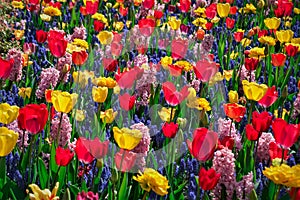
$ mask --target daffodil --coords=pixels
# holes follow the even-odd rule
[[[109,109],[103,112],[104,111],[101,111],[100,116],[100,117],[102,120],[103,121],[108,124],[112,123],[117,115],[118,113],[116,110],[114,113],[113,109]]]
[[[174,63],[174,65],[181,66],[181,68],[185,71],[190,71],[194,68],[193,67],[188,61],[180,60],[182,61],[178,61]]]
[[[34,193],[29,193],[29,199],[32,200],[59,200],[59,198],[57,195],[56,197],[59,186],[59,182],[57,182],[55,186],[52,191],[52,192],[48,189],[41,190],[38,185],[34,184],[30,184],[29,187],[32,191]]]
[[[43,21],[47,21],[47,22],[51,21],[52,17],[44,13],[42,14],[40,14],[40,16]]]
[[[75,118],[75,120],[80,122],[83,121],[84,121],[85,117],[85,111],[83,110],[79,110],[77,109],[74,114]]]
[[[124,128],[120,129],[117,127],[113,127],[114,139],[120,148],[128,150],[131,150],[135,148],[140,142],[143,136],[143,135],[140,130],[135,129],[131,129],[123,127]]]
[[[230,90],[228,94],[230,104],[231,103],[238,103],[239,96],[237,92],[238,91],[234,91]]]
[[[233,73],[233,70],[224,70],[223,72],[224,78],[227,80],[225,81],[229,81],[232,77]]]
[[[163,108],[159,111],[158,112],[159,117],[160,115],[161,120],[166,122],[170,122],[170,120],[171,112],[172,108],[161,107]],[[174,119],[175,113],[175,108],[173,108],[172,115],[172,120]]]
[[[247,38],[243,38],[241,41],[241,45],[242,43],[243,47],[246,47],[250,45],[252,41],[251,40]]]
[[[176,17],[170,17],[168,21],[168,25],[172,28],[170,29],[177,30],[179,29],[181,24],[181,20],[179,18],[177,21]]]
[[[256,9],[254,5],[251,3],[249,4],[245,4],[247,5],[243,8],[243,12],[246,14],[250,13],[251,12],[255,14],[256,13]]]
[[[32,88],[28,87],[26,88],[19,88],[19,90],[18,95],[22,97],[24,100],[27,96],[27,98],[30,98],[32,90]]]
[[[62,15],[61,11],[57,8],[52,6],[48,6],[43,9],[45,10],[43,10],[46,15],[54,17],[52,16],[60,16]]]
[[[202,16],[200,17],[206,18],[205,12],[206,8],[203,7],[203,8],[199,6],[198,8],[194,10],[194,13],[198,16]]]

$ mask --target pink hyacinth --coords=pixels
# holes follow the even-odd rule
[[[243,176],[242,180],[236,183],[236,190],[237,198],[241,200],[248,200],[251,192],[254,188],[253,177],[253,173],[251,172],[244,176]],[[243,198],[244,194],[245,192],[245,198]]]
[[[12,49],[10,49],[7,54],[7,60],[13,59],[14,61],[14,65],[13,65],[9,79],[9,80],[14,81],[20,81],[22,77],[22,65],[23,67],[22,55],[21,51],[14,48]]]
[[[44,97],[46,89],[48,89],[57,85],[59,76],[59,72],[57,69],[53,68],[43,68],[40,77],[40,81],[38,87],[36,91],[36,95],[39,99],[43,97]]]
[[[246,69],[244,65],[243,65],[240,71],[239,77],[240,75],[240,81],[245,80],[246,80],[250,81],[250,74],[248,70]],[[251,82],[254,82],[255,80],[255,70],[251,70],[251,78]]]
[[[29,143],[28,145],[29,136],[28,138],[29,133],[26,131],[23,132],[23,131],[18,128],[18,124],[17,120],[16,120],[11,123],[7,125],[7,128],[14,131],[15,132],[19,134],[19,136],[17,142],[18,147],[22,150],[25,146],[25,148],[28,147]]]
[[[71,134],[72,130],[72,126],[69,119],[68,115],[64,113],[62,119],[61,118],[61,113],[58,113],[56,117],[51,121],[51,131],[50,136],[51,134],[51,140],[53,141],[57,140],[57,137],[59,137],[59,146],[63,146],[64,147],[65,145],[70,143]],[[59,127],[60,125],[60,131],[58,136],[58,134]],[[62,120],[61,122],[60,124],[60,120]]]
[[[66,53],[64,56],[58,59],[58,62],[56,66],[56,69],[59,70],[60,74],[59,77],[59,81],[67,82],[68,80],[70,67],[72,64],[72,55],[70,53]]]
[[[74,30],[73,34],[71,35],[71,39],[72,41],[76,38],[84,40],[86,39],[86,33],[87,35],[86,29],[83,25],[80,27],[75,27]]]
[[[151,84],[152,84],[156,82],[156,72],[155,68],[152,68],[148,70],[144,70],[144,72],[142,76],[138,81],[137,79],[136,86],[137,96],[141,98],[140,99],[137,103],[137,107],[141,105],[144,106],[148,104],[149,97],[151,93],[150,94]]]
[[[271,142],[275,142],[275,140],[272,134],[270,133],[266,133],[264,131],[259,139],[259,141],[256,154],[258,159],[261,161],[268,161],[270,159],[269,150],[269,145]]]
[[[237,129],[236,131],[235,125],[236,124],[232,123],[231,131],[231,135],[230,132],[231,119],[228,119],[228,120],[220,118],[218,121],[218,131],[220,139],[222,139],[227,136],[230,136],[234,139],[236,147],[238,150],[242,148],[241,140],[241,136],[238,134],[237,133]]]

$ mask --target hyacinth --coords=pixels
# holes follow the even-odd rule
[[[222,186],[223,184],[226,188],[226,194],[227,200],[231,200],[233,197],[234,192],[236,188],[235,164],[235,160],[234,155],[230,149],[226,148],[225,148],[215,152],[213,162],[213,166],[212,166],[216,171],[217,173],[221,173],[221,176],[218,183],[212,192],[212,196],[214,200],[221,199],[221,196]]]
[[[239,76],[240,76],[240,81],[245,80],[246,80],[250,81],[250,75],[249,70],[246,69],[244,65],[242,65],[242,68],[241,68]],[[256,81],[255,80],[255,71],[257,70],[251,70],[251,83],[252,82]]]
[[[59,77],[59,81],[67,82],[68,80],[69,75],[69,71],[68,69],[70,65],[71,67],[72,61],[72,56],[71,54],[66,52],[66,54],[62,57],[58,59],[58,62],[56,66],[56,69],[59,70],[60,74]]]
[[[11,123],[7,125],[7,128],[19,134],[19,139],[18,137],[17,144],[18,146],[22,151],[23,147],[27,148],[29,144],[28,143],[29,138],[28,135],[29,135],[28,131],[24,131],[24,132],[18,128],[18,124],[17,120],[16,120]]]
[[[140,54],[134,58],[134,62],[133,60],[135,66],[139,66],[139,67],[143,65],[144,64],[148,64],[148,59],[147,55],[144,55]]]
[[[270,143],[276,141],[271,133],[265,133],[264,131],[259,139],[259,141],[258,146],[256,154],[258,159],[261,161],[268,161],[270,159],[269,152],[269,145]]]
[[[238,133],[237,135],[237,129],[236,131],[235,125],[236,124],[232,123],[231,131],[230,130],[231,123],[231,119],[228,119],[228,120],[220,118],[218,121],[218,131],[220,139],[222,139],[227,136],[231,136],[235,141],[235,144],[237,149],[241,149],[242,147],[241,141],[241,137]],[[229,133],[231,132],[231,134]]]
[[[137,91],[137,96],[139,96],[141,98],[140,101],[136,104],[145,106],[148,104],[148,100],[150,95],[151,84],[155,83],[156,81],[156,70],[153,68],[152,68],[148,70],[144,70],[144,72],[141,78],[138,80],[137,81],[136,87]]]
[[[253,177],[253,173],[251,172],[244,176],[243,176],[242,180],[236,183],[236,190],[237,198],[241,200],[247,200],[249,199],[249,195],[254,188]],[[243,198],[244,194],[245,192],[245,198]]]
[[[54,88],[57,85],[59,77],[59,72],[57,69],[53,68],[43,68],[40,77],[40,81],[38,87],[36,91],[36,97],[40,99],[44,97],[46,89],[48,89],[52,87]]]
[[[213,45],[214,40],[214,36],[209,34],[206,34],[204,37],[202,42],[200,46],[201,50],[207,53],[209,53]]]
[[[59,137],[59,146],[63,146],[63,148],[66,144],[70,144],[71,133],[72,131],[72,126],[69,119],[68,115],[64,113],[62,118],[61,125],[60,123],[61,117],[61,113],[58,113],[56,117],[52,119],[51,124],[51,131],[50,133],[51,137],[51,141],[55,141]],[[59,124],[60,126],[60,131],[59,136],[58,135]]]
[[[75,27],[74,30],[73,34],[71,35],[71,39],[72,41],[76,38],[84,40],[86,39],[86,29],[83,25],[80,27]]]
[[[9,80],[14,81],[20,81],[22,77],[22,69],[23,63],[22,58],[22,54],[20,50],[13,48],[14,49],[10,49],[7,54],[7,58],[8,60],[12,59],[14,60],[14,64],[9,77]]]
[[[132,151],[136,153],[138,153],[137,156],[137,160],[140,160],[137,163],[139,169],[142,170],[145,168],[146,164],[145,157],[147,156],[149,149],[151,139],[150,137],[149,128],[146,126],[141,122],[139,123],[137,123],[130,126],[131,129],[135,129],[140,130],[143,135],[143,137],[140,142]]]
[[[292,114],[292,118],[295,119],[300,115],[300,93],[298,93],[297,96],[296,100],[295,100],[293,105],[294,107]]]

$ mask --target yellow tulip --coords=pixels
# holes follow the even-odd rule
[[[92,84],[103,87],[114,88],[117,84],[117,83],[113,78],[109,77],[105,78],[107,77],[97,77],[99,78],[94,78],[92,82],[94,83]]]
[[[258,101],[263,98],[263,97],[266,93],[268,88],[268,86],[264,84],[260,84],[253,82],[248,82],[247,80],[243,80],[242,83],[244,92],[247,98],[250,100]]]
[[[94,78],[94,72],[85,70],[86,71],[79,71],[73,72],[73,79],[75,83],[79,83],[80,86],[84,88],[88,84],[88,80]]]
[[[300,9],[298,8],[294,8],[294,12],[297,16],[298,15],[300,14]]]
[[[23,9],[24,8],[24,4],[20,1],[12,1],[12,3],[11,3],[14,8],[19,9]]]
[[[198,110],[210,111],[211,109],[210,104],[205,98],[201,98],[195,97],[196,98],[187,101],[186,105],[190,108],[194,108]]]
[[[41,190],[38,185],[34,184],[30,184],[29,186],[33,193],[29,193],[29,199],[32,200],[59,200],[59,197],[57,196],[56,195],[59,188],[59,182],[57,182],[55,186],[52,191],[52,192],[48,189]]]
[[[279,30],[281,31],[276,31],[276,38],[282,43],[286,43],[290,42],[293,37],[294,33],[292,30]]]
[[[181,20],[180,19],[178,20],[177,21],[176,17],[170,17],[168,23],[168,25],[172,28],[170,29],[177,30],[179,29],[181,24]]]
[[[88,50],[89,46],[87,41],[77,38],[76,37],[72,43],[72,45],[74,45],[78,47],[80,51],[81,50]]]
[[[278,28],[280,25],[281,19],[274,17],[272,18],[268,18],[264,19],[264,22],[268,29],[273,30],[279,29]]]
[[[104,112],[103,111],[100,113],[100,117],[102,120],[103,121],[108,124],[112,123],[117,115],[118,113],[116,110],[114,113],[113,109],[109,109]]]
[[[246,4],[246,7],[243,8],[244,13],[246,14],[251,12],[255,14],[256,13],[256,9],[254,5],[252,4]]]
[[[166,56],[160,59],[162,60],[160,61],[162,66],[164,69],[168,69],[168,65],[169,67],[170,63],[171,65],[173,60],[172,57]]]
[[[215,24],[219,22],[220,20],[220,18],[219,18],[216,16],[210,21]]]
[[[113,27],[114,27],[116,31],[122,31],[124,27],[124,23],[122,22],[115,22],[113,23]]]
[[[160,116],[161,120],[166,122],[170,122],[171,110],[173,108],[168,108],[164,107],[160,110],[162,111],[158,111],[158,115]],[[172,120],[174,119],[175,113],[176,111],[174,107],[173,109],[172,116]]]
[[[94,101],[99,103],[103,103],[106,99],[108,94],[108,88],[106,87],[96,87],[94,86],[92,90],[92,96]]]
[[[265,44],[272,46],[275,46],[276,42],[276,41],[273,37],[269,36],[264,36],[262,37],[261,37],[258,39],[260,43]]]
[[[73,115],[74,116],[75,114],[75,120],[80,122],[84,120],[85,118],[85,111],[83,110],[79,110],[77,109]]]
[[[258,59],[264,57],[265,57],[265,47],[261,48],[257,47],[253,47],[255,48],[250,49],[249,57],[252,57],[250,58],[254,57]]]
[[[19,134],[5,127],[0,127],[0,157],[2,157],[7,155],[12,151],[16,144],[19,136]]]
[[[143,136],[143,135],[140,130],[134,129],[124,128],[120,129],[117,127],[113,127],[114,138],[119,147],[123,149],[130,150],[134,149],[140,142]]]
[[[17,117],[19,112],[19,107],[17,106],[11,106],[7,103],[1,103],[0,106],[0,123],[7,124],[9,124],[15,120],[16,120]]]
[[[113,39],[113,33],[108,31],[101,31],[97,36],[98,39],[102,45],[107,45],[111,43]]]
[[[238,103],[239,96],[237,92],[238,91],[234,91],[230,90],[228,94],[230,104],[231,103]]]
[[[56,111],[58,112],[69,113],[73,108],[77,101],[78,96],[79,95],[75,93],[71,94],[67,92],[55,91],[53,91],[51,95],[51,100]]]
[[[228,3],[222,4],[224,3],[218,3],[217,6],[217,11],[218,15],[222,18],[224,18],[228,16],[230,11],[230,4]]]

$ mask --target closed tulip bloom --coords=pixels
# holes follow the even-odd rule
[[[17,106],[11,106],[7,103],[1,103],[0,106],[0,123],[7,124],[9,124],[15,120],[16,120],[17,117],[19,113],[19,107]]]
[[[285,63],[286,59],[286,55],[281,53],[276,53],[278,54],[271,54],[272,61],[272,65],[276,67],[283,67]]]
[[[119,147],[123,149],[130,150],[134,149],[140,142],[143,136],[140,130],[134,129],[124,128],[120,129],[117,127],[113,127],[114,138]]]
[[[230,90],[228,94],[230,104],[231,103],[238,103],[239,96],[238,95],[237,91],[234,91]]]
[[[67,41],[64,37],[64,33],[54,30],[50,30],[48,33],[48,44],[51,54],[57,58],[59,58],[65,55],[67,47],[68,42]]]
[[[88,148],[88,144],[86,142],[87,139],[83,138],[84,137],[79,137],[76,142],[75,152],[78,158],[78,160],[86,164],[88,164],[92,162],[95,158],[91,153],[91,152]]]
[[[101,31],[97,36],[98,39],[102,45],[107,45],[111,43],[113,39],[113,33],[108,31]]]
[[[92,96],[94,101],[100,103],[106,102],[104,101],[106,100],[108,93],[108,88],[106,87],[96,87],[94,86],[92,90]]]
[[[240,122],[244,116],[246,112],[246,108],[244,106],[234,103],[230,103],[228,104],[224,104],[224,111],[227,117],[231,118],[232,119],[237,122]]]
[[[62,147],[58,147],[56,150],[55,160],[57,165],[60,166],[66,166],[70,163],[74,156],[74,153],[69,150],[71,149],[63,149]]]
[[[37,30],[36,33],[36,39],[38,43],[44,43],[47,39],[48,33],[42,30]]]
[[[115,154],[114,159],[117,169],[123,172],[127,172],[135,165],[137,157],[138,154],[131,151],[126,150],[122,149],[120,149],[120,151]]]
[[[3,157],[7,155],[12,151],[16,144],[19,136],[19,134],[5,127],[0,127],[0,157]]]
[[[131,110],[134,106],[136,98],[135,95],[131,96],[130,94],[126,93],[122,95],[119,95],[119,100],[120,106],[123,110],[127,111]]]
[[[78,94],[75,93],[71,94],[67,92],[55,91],[54,90],[51,94],[51,100],[54,107],[57,112],[69,113],[72,110],[76,103],[77,102]]]
[[[211,169],[207,170],[203,167],[202,166],[199,172],[199,186],[205,191],[214,189],[218,182],[221,176],[221,174],[216,172],[214,168],[209,168]]]
[[[2,59],[2,57],[0,57],[0,80],[3,79],[3,80],[7,79],[10,75],[11,72],[14,65],[14,59],[6,60]]]
[[[274,17],[272,18],[268,18],[264,19],[264,22],[268,29],[273,30],[279,29],[278,28],[280,25],[281,19]]]
[[[165,122],[162,128],[163,134],[168,138],[173,138],[175,137],[179,127],[177,123],[176,125],[174,122],[167,123],[169,122]]]
[[[285,49],[288,56],[295,57],[293,56],[297,55],[299,47],[292,44],[289,44],[285,46]]]
[[[250,82],[246,80],[244,80],[242,81],[244,93],[246,97],[250,100],[258,101],[263,98],[267,91],[268,87],[267,85],[263,84],[258,84],[254,82]]]
[[[279,30],[281,31],[276,31],[276,38],[282,43],[286,43],[290,42],[293,37],[294,33],[292,30]]]
[[[84,50],[80,51],[74,51],[72,54],[72,60],[74,64],[80,66],[84,64],[88,57],[88,55],[86,51]]]
[[[174,107],[172,114],[172,118],[171,119],[171,114],[172,108],[170,108],[162,107],[160,111],[158,111],[158,114],[162,121],[167,122],[169,122],[174,119],[175,114],[176,110]]]
[[[259,132],[266,132],[269,128],[272,122],[272,117],[269,113],[265,111],[261,113],[259,113],[256,111],[255,110],[252,114],[252,123],[254,128]]]
[[[228,3],[222,4],[224,3],[218,3],[217,6],[217,11],[218,15],[222,18],[224,18],[228,16],[230,11],[230,4]]]
[[[245,128],[246,136],[248,140],[253,141],[257,141],[260,136],[261,133],[260,133],[256,130],[254,128],[251,124],[247,124]]]
[[[245,58],[245,67],[248,71],[255,70],[256,70],[257,66],[258,66],[259,60],[255,58]]]

